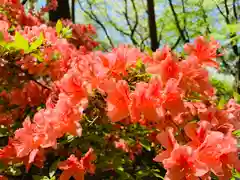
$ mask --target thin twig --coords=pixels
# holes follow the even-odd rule
[[[135,23],[132,30],[131,35],[132,36],[133,36],[136,29],[138,25],[139,20],[138,17],[138,12],[136,7],[135,2],[134,0],[131,0],[135,15]]]
[[[10,64],[11,66],[17,69],[23,73],[24,73],[27,78],[28,76],[28,79],[33,81],[37,84],[41,86],[42,88],[47,89],[51,91],[51,88],[48,87],[39,82],[30,74],[25,70],[22,69],[22,68],[15,64]]]
[[[181,36],[179,36],[177,40],[173,46],[171,48],[173,51],[179,43],[181,39]]]
[[[125,9],[124,7],[125,11],[123,13],[128,26],[130,31],[130,38],[134,45],[137,45],[138,44],[135,38],[134,39],[134,34],[137,26],[138,24],[138,17],[137,10],[135,4],[133,0],[131,0],[135,12],[135,16],[136,20],[135,19],[135,24],[132,28],[132,25],[129,19],[130,19],[128,13],[128,5],[127,0],[124,0],[125,5],[124,3],[124,5]]]
[[[161,28],[161,30],[159,34],[158,41],[159,46],[160,44],[161,39],[162,41],[162,33],[164,29],[165,25],[165,23],[163,21]]]
[[[103,30],[112,48],[114,48],[114,45],[110,36],[109,35],[107,30],[103,23],[99,20],[96,14],[95,15],[92,8],[92,4],[87,0],[87,2],[90,7],[91,13],[89,13],[89,12],[85,10],[80,1],[81,0],[78,0],[79,5],[81,9],[84,13],[88,15],[89,19],[90,18],[98,24]]]
[[[181,0],[182,6],[182,11],[184,14],[184,25],[183,29],[189,41],[189,36],[187,31],[186,28],[186,23],[187,25],[186,20],[186,15],[185,17],[186,12],[184,0]]]
[[[227,4],[227,0],[224,0],[224,3],[226,12],[226,16],[229,17],[229,9]]]
[[[216,1],[215,3],[217,8],[220,13],[224,18],[228,25],[230,22],[228,18],[223,12],[217,3]]]
[[[172,0],[168,0],[172,13],[174,17],[177,28],[181,36],[181,37],[185,43],[190,41],[185,37],[185,36],[184,32],[180,26],[180,23],[178,19],[177,13],[176,13],[174,8],[173,5]]]
[[[236,0],[233,0],[233,10],[234,16],[236,20],[237,23],[239,19],[238,20],[238,16],[236,6]]]
[[[203,15],[203,19],[205,23],[207,32],[207,34],[210,34],[211,32],[209,25],[209,23],[207,21],[207,14],[203,6],[204,0],[202,0],[200,5]]]

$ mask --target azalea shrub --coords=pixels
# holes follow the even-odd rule
[[[239,104],[239,95],[232,90],[228,92],[220,82],[210,78],[206,67],[220,68],[216,60],[220,46],[216,40],[202,37],[197,37],[194,42],[184,45],[184,57],[174,52],[167,45],[155,52],[142,52],[137,48],[127,45],[121,45],[107,52],[97,50],[98,44],[94,39],[96,32],[93,26],[87,25],[73,24],[69,21],[63,20],[56,23],[47,22],[43,17],[44,13],[55,9],[57,5],[57,0],[51,1],[39,11],[31,9],[27,12],[18,0],[0,0],[0,109],[0,175],[0,179],[68,180],[72,177],[77,180],[90,179],[164,179],[168,180],[201,179],[219,179],[226,180],[239,176],[240,167],[238,139],[240,135]]]

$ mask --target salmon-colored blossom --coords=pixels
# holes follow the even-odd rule
[[[156,64],[149,65],[148,69],[147,67],[147,72],[154,74],[159,74],[163,83],[166,83],[170,78],[174,78],[178,79],[179,73],[179,69],[177,61],[174,58],[170,53],[165,59],[160,62]]]
[[[170,128],[165,131],[164,131],[157,135],[156,139],[158,140],[158,141],[166,150],[157,155],[154,159],[154,161],[159,162],[163,162],[163,160],[168,158],[170,157],[172,152],[175,148],[179,147],[179,145],[176,140],[174,136],[174,132],[172,128]]]
[[[130,101],[129,97],[130,91],[127,82],[122,80],[123,81],[118,81],[115,86],[115,88],[108,92],[108,95],[106,100],[108,105],[107,109],[107,113],[112,122],[116,122],[120,121],[129,116],[129,110],[128,105]]]
[[[199,178],[200,177],[205,175],[209,170],[205,163],[203,163],[197,159],[196,153],[191,147],[187,146],[180,146],[176,148],[171,152],[171,156],[163,161],[164,168],[168,170],[166,174],[165,179],[170,180],[189,179],[194,180],[198,180]]]
[[[201,37],[196,38],[194,42],[194,44],[185,44],[184,47],[185,52],[196,57],[197,57],[199,65],[200,64],[211,66],[218,68],[219,66],[219,64],[215,61],[213,59],[219,56],[217,53],[218,48],[220,47],[219,43],[212,38],[210,42],[207,41],[204,37],[200,36]]]
[[[59,163],[58,165],[59,169],[63,170],[63,171],[60,177],[60,180],[66,180],[72,178],[70,177],[74,177],[77,180],[84,180],[84,175],[86,172],[93,173],[95,172],[95,165],[91,163],[97,158],[93,152],[93,149],[90,148],[88,152],[86,153],[84,157],[83,157],[79,160],[78,158],[73,155],[72,155],[65,161]]]
[[[213,132],[209,132],[204,141],[198,149],[197,155],[201,162],[204,162],[214,174],[220,177],[229,178],[229,173],[233,167],[239,169],[239,162],[238,157],[232,155],[235,154],[236,156],[237,151],[237,140],[230,135],[231,134],[225,135],[221,132],[215,131],[211,131]]]
[[[157,123],[158,120],[159,122],[160,117],[158,113],[157,107],[158,105],[158,97],[160,94],[162,89],[162,85],[161,81],[158,80],[160,79],[152,79],[148,84],[146,83],[138,83],[135,90],[131,95],[130,97],[131,101],[130,108],[131,120],[134,122],[153,123]]]

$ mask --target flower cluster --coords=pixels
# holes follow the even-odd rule
[[[143,52],[136,48],[125,45],[121,45],[110,52],[92,51],[98,44],[91,38],[95,31],[92,26],[78,25],[72,24],[68,21],[58,22],[56,28],[42,23],[40,18],[32,24],[18,1],[4,1],[0,5],[0,18],[3,23],[0,24],[0,31],[3,36],[0,46],[1,99],[0,110],[0,120],[2,129],[6,128],[5,140],[0,151],[0,159],[7,168],[2,171],[7,173],[9,168],[17,164],[24,164],[27,171],[32,171],[33,167],[44,168],[48,163],[47,155],[52,154],[61,161],[57,166],[61,171],[60,179],[65,180],[73,177],[78,180],[82,180],[87,173],[93,174],[96,168],[106,156],[110,156],[103,171],[107,169],[119,170],[119,162],[116,167],[111,154],[126,158],[127,153],[133,163],[137,156],[143,155],[143,149],[156,152],[156,157],[150,160],[154,162],[159,162],[166,170],[165,179],[175,180],[184,179],[209,179],[212,174],[222,179],[229,179],[232,174],[232,169],[240,170],[240,162],[238,158],[237,138],[232,134],[240,128],[239,114],[240,106],[232,98],[222,107],[218,106],[219,98],[216,94],[216,90],[211,84],[206,66],[218,67],[216,60],[219,45],[213,38],[209,41],[203,37],[198,37],[193,44],[186,44],[184,48],[187,55],[182,59],[167,46],[150,54]],[[23,27],[17,26],[13,32],[9,29],[15,24],[8,19],[13,19]],[[26,18],[24,22],[20,21],[22,15]],[[55,7],[54,3],[45,9]],[[150,141],[151,147],[145,144]],[[119,153],[120,149],[126,154]]]

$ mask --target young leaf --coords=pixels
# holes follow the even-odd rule
[[[233,135],[237,136],[235,137],[240,137],[240,130],[235,130],[234,132],[233,130]]]
[[[235,33],[239,32],[240,27],[240,23],[236,24],[228,24],[227,26],[229,30],[231,33]]]
[[[140,143],[147,151],[151,151],[151,144],[149,143],[150,142],[144,139],[143,138],[140,142]]]
[[[29,44],[27,40],[18,32],[16,32],[15,36],[14,47],[18,49],[23,49],[21,50],[27,51],[29,48]]]
[[[154,176],[158,178],[163,180],[164,178],[164,177],[157,173],[153,172]]]
[[[46,176],[33,175],[33,180],[48,180],[50,179]]]
[[[235,101],[238,102],[240,102],[240,96],[237,92],[233,92],[233,96]]]
[[[239,172],[235,169],[232,170],[232,174],[233,178],[232,176],[233,180],[239,180],[240,176],[240,172]]]
[[[4,40],[4,37],[2,32],[0,30],[0,42]]]
[[[36,59],[37,57],[38,62],[43,62],[44,60],[42,56],[40,54],[32,53],[31,55],[35,57]]]
[[[62,22],[59,20],[58,19],[56,26],[56,31],[58,34],[59,35],[63,28]]]
[[[20,169],[16,167],[12,166],[8,167],[8,169],[6,170],[6,174],[13,176],[20,176],[22,173]]]
[[[5,167],[4,163],[0,161],[0,173]]]
[[[220,109],[223,109],[226,102],[225,98],[223,97],[225,96],[221,96],[217,107]]]
[[[72,37],[72,30],[67,27],[68,28],[63,28],[62,31],[63,37],[67,39]]]
[[[9,135],[8,129],[6,127],[2,126],[0,128],[0,137],[5,137]]]
[[[36,50],[38,48],[43,44],[44,38],[43,33],[40,33],[39,39],[38,37],[34,42],[32,42],[30,47],[30,51]]]
[[[136,173],[137,179],[142,179],[144,177],[149,176],[150,172],[151,171],[145,170],[141,170]]]
[[[49,175],[51,179],[53,176],[54,176],[57,169],[57,166],[59,162],[59,160],[56,160],[56,161],[52,163],[51,167],[49,169]]]
[[[151,47],[150,49],[147,45],[145,48],[145,50],[151,57],[153,55],[153,51],[151,49]]]

